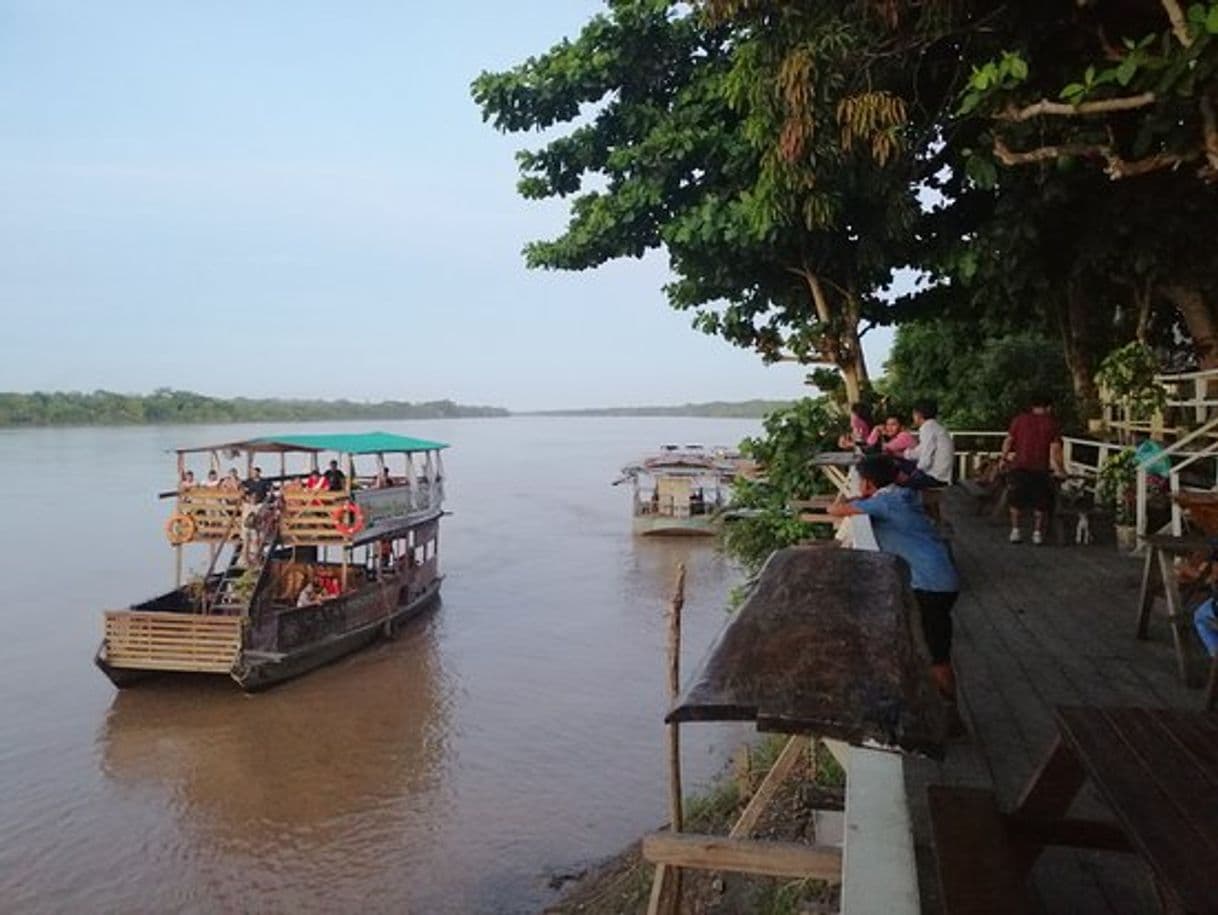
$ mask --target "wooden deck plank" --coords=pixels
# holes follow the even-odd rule
[[[1186,688],[1177,677],[1170,633],[1160,613],[1152,619],[1149,642],[1134,638],[1142,562],[1118,553],[1113,545],[1009,545],[1006,524],[973,515],[963,492],[948,492],[945,513],[956,529],[952,544],[964,587],[954,614],[956,626],[954,657],[972,737],[968,743],[952,745],[942,763],[909,761],[906,774],[925,913],[939,912],[929,824],[924,797],[929,783],[990,787],[1008,810],[1047,750],[1055,731],[1054,705],[1129,705],[1199,709],[1202,692]],[[1158,910],[1148,868],[1131,856],[1053,847],[1042,855],[1031,875],[1032,888],[1046,912],[1135,913]],[[1089,786],[1071,809],[1072,815],[1096,817],[1105,809]]]

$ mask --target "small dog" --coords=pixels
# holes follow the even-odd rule
[[[1078,515],[1075,530],[1075,544],[1088,545],[1093,543],[1089,517],[1095,506],[1093,494],[1086,490],[1086,480],[1080,477],[1069,477],[1059,486],[1059,497],[1063,508]]]

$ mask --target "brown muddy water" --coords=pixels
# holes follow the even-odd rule
[[[731,420],[519,418],[326,426],[353,431],[376,427],[447,441],[448,509],[441,532],[442,604],[389,641],[267,693],[247,697],[222,678],[154,683],[119,693],[92,665],[103,610],[150,596],[171,583],[172,556],[160,529],[169,508],[153,494],[173,484],[171,447],[321,427],[255,426],[0,431],[0,463],[8,479],[0,545],[0,910],[7,912],[533,912],[555,897],[549,878],[586,867],[665,819],[663,615],[676,562],[689,564],[684,660],[688,671],[724,621],[724,605],[738,572],[706,542],[637,540],[630,535],[629,492],[609,485],[621,465],[664,441],[733,443],[759,425]],[[682,731],[688,785],[693,788],[717,773],[747,730],[702,724]]]

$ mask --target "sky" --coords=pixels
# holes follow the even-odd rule
[[[213,395],[459,401],[521,410],[801,396],[805,370],[790,363],[767,367],[753,354],[691,329],[689,317],[667,307],[661,289],[668,272],[663,253],[579,273],[528,271],[519,252],[526,241],[555,235],[566,221],[562,204],[518,198],[513,153],[539,137],[499,134],[482,122],[468,86],[481,69],[505,69],[577,32],[602,4],[588,0],[472,0],[454,5],[383,2],[0,0],[0,391],[111,389],[138,394],[169,386]],[[892,337],[880,329],[865,340],[874,370],[880,369]]]

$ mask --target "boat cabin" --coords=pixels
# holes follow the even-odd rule
[[[709,451],[700,445],[663,445],[656,454],[623,468],[619,481],[632,483],[634,532],[641,535],[709,535],[715,533],[721,512],[730,499],[730,487],[734,472],[733,462],[724,456],[724,449]]]

